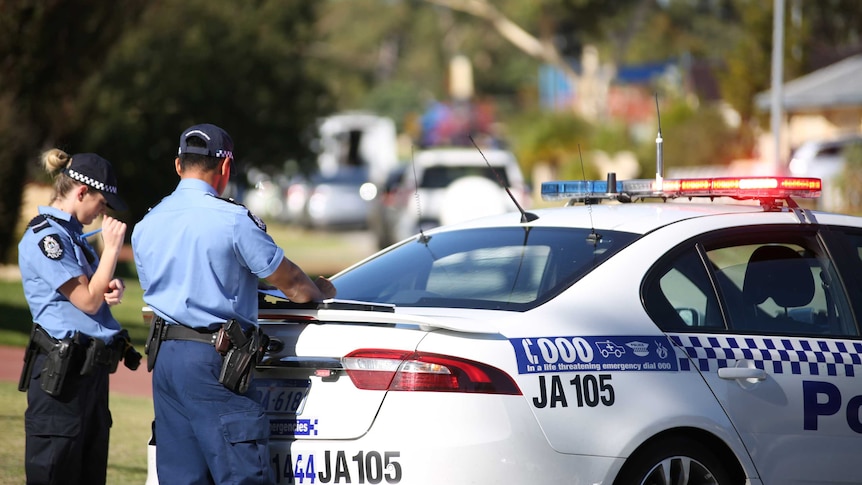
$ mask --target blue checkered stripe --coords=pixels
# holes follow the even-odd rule
[[[733,366],[736,360],[743,359],[752,361],[757,368],[776,374],[808,375],[815,376],[842,376],[853,377],[862,370],[862,342],[842,340],[808,339],[784,337],[748,337],[709,335],[673,334],[668,336],[675,345],[683,349],[688,356],[680,355],[679,368],[683,371],[698,370],[702,372],[717,372],[718,368]]]

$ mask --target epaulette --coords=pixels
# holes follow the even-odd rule
[[[267,231],[267,227],[264,221],[254,214],[245,206],[241,203],[231,198],[221,197],[216,197],[216,198],[244,208],[246,210],[249,217],[261,230],[265,232]]]
[[[48,222],[49,216],[45,214],[39,214],[30,221],[27,226],[28,228],[32,228],[34,233],[38,233],[42,230],[50,227],[50,223]]]

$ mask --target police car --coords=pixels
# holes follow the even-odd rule
[[[279,484],[533,484],[730,484],[861,483],[858,459],[862,443],[862,342],[858,318],[862,315],[862,218],[811,211],[796,202],[820,195],[820,179],[779,177],[617,181],[612,176],[604,181],[549,182],[541,186],[545,199],[566,201],[562,207],[516,212],[421,232],[333,276],[339,299],[316,305],[297,305],[268,295],[261,300],[260,320],[272,340],[252,387],[267,408],[272,423],[271,462]]]

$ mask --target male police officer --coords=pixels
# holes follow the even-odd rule
[[[272,483],[268,452],[269,422],[260,404],[243,393],[245,385],[227,385],[223,364],[225,359],[214,346],[226,321],[243,330],[231,340],[248,340],[250,347],[259,347],[257,324],[259,278],[264,278],[296,303],[334,297],[335,289],[328,279],[320,277],[314,282],[296,265],[290,261],[265,231],[265,225],[243,206],[220,197],[233,170],[233,141],[223,129],[211,124],[200,124],[183,131],[174,168],[181,179],[175,191],[151,210],[135,227],[131,239],[145,303],[155,311],[157,331],[148,344],[149,365],[154,366],[153,381],[157,467],[160,483]],[[260,348],[245,348],[253,354]]]

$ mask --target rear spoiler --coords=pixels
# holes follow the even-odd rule
[[[311,323],[350,323],[417,326],[420,330],[427,331],[442,329],[465,333],[496,334],[500,333],[496,327],[485,322],[450,316],[425,316],[412,313],[399,313],[393,304],[348,300],[330,299],[319,302],[312,302],[300,304],[291,302],[282,297],[280,292],[273,296],[272,290],[258,290],[261,295],[259,310],[259,318],[265,326],[268,320],[282,321],[292,320]],[[276,301],[263,297],[274,296]]]

